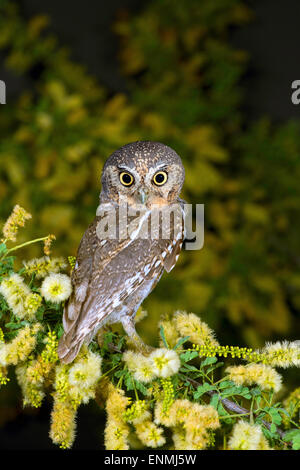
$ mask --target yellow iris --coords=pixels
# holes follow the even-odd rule
[[[131,186],[133,184],[134,180],[134,178],[130,173],[126,172],[121,172],[120,175],[120,182],[125,186]]]
[[[159,171],[154,175],[153,180],[154,184],[158,186],[161,186],[167,182],[168,176],[166,172],[164,171]]]

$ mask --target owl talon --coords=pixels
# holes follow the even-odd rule
[[[149,355],[155,348],[152,347],[148,345],[146,345],[137,333],[135,329],[135,325],[134,320],[132,316],[127,316],[122,319],[122,324],[125,331],[129,338],[128,342],[140,352],[145,355]]]
[[[128,338],[127,344],[134,348],[135,349],[142,354],[146,356],[150,355],[155,349],[155,348],[151,346],[144,343],[139,336],[136,338],[132,338],[134,337]]]
[[[141,353],[147,356],[151,354],[156,348],[153,347],[145,344],[144,342],[142,345],[138,345],[138,349],[139,349]]]

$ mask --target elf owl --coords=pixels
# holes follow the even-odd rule
[[[95,219],[89,226],[83,236],[78,249],[76,263],[71,276],[73,291],[65,307],[63,319],[64,333],[59,343],[58,352],[61,362],[70,363],[76,357],[83,343],[89,343],[100,328],[113,323],[121,322],[126,333],[139,348],[146,353],[150,350],[150,346],[145,345],[136,332],[134,318],[139,307],[158,282],[165,269],[168,273],[174,266],[178,258],[184,238],[184,202],[179,196],[184,180],[185,171],[180,158],[175,151],[162,143],[147,141],[140,141],[124,145],[107,159],[102,172],[102,190],[100,194],[100,202]],[[121,217],[121,210],[126,207],[130,216],[140,214],[134,219]],[[112,225],[108,236],[103,235],[103,221],[105,226]],[[125,230],[121,223],[125,219]]]

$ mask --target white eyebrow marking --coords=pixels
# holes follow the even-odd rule
[[[131,173],[133,170],[133,168],[128,167],[125,165],[119,165],[116,167],[120,170],[126,170]]]
[[[158,169],[169,166],[165,163],[163,163],[161,164],[156,166],[155,169]]]

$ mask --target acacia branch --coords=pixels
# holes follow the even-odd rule
[[[229,410],[237,414],[250,414],[250,411],[245,408],[244,408],[237,404],[227,398],[221,398],[220,396],[220,400],[225,407]],[[201,386],[201,384],[195,380],[188,377],[184,378],[189,382],[195,387]],[[280,429],[280,428],[276,426],[276,430],[282,439],[284,438],[285,432]],[[267,421],[263,420],[262,421],[262,422],[266,428],[271,429],[271,423]],[[216,395],[218,392],[212,390],[208,390],[210,391],[204,392],[211,396]],[[288,442],[286,443],[292,445],[292,443]]]

